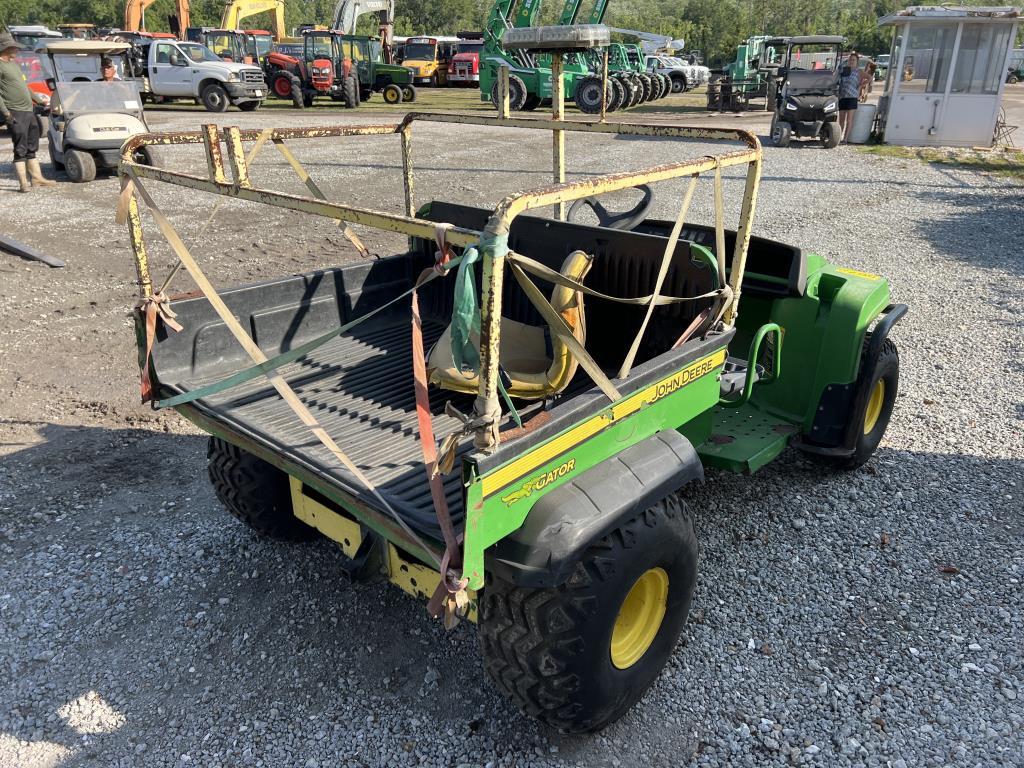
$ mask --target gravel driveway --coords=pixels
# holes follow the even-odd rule
[[[178,416],[138,406],[134,342],[126,311],[135,299],[125,231],[113,224],[116,179],[15,196],[8,164],[0,164],[0,228],[69,261],[63,271],[0,257],[0,766],[352,766],[1007,765],[1024,765],[1024,616],[1021,609],[1024,459],[1024,233],[1021,188],[987,175],[810,146],[767,151],[755,232],[802,245],[846,266],[884,274],[911,311],[893,332],[901,353],[902,381],[893,422],[875,459],[854,474],[826,475],[791,451],[751,479],[715,472],[691,496],[703,548],[702,567],[687,636],[654,688],[629,715],[599,736],[562,737],[521,716],[493,691],[482,672],[472,626],[447,633],[414,601],[384,583],[348,584],[332,544],[286,545],[259,540],[219,508],[205,478],[205,439]],[[335,263],[352,255],[329,224],[232,202],[202,239],[201,254],[220,285]],[[546,181],[548,140],[509,143],[481,128],[455,143],[447,130],[428,128],[416,145],[419,196],[494,203],[507,191]],[[399,168],[382,139],[345,153],[304,150],[312,171],[332,195],[365,204],[396,205]],[[623,169],[678,156],[678,144],[610,139],[593,149],[569,142],[588,173]],[[191,196],[160,190],[160,198],[187,238],[198,238],[205,211]],[[284,162],[268,157],[262,183],[289,189]],[[158,125],[192,126],[210,116],[155,112]],[[230,113],[222,121],[257,126],[262,118]],[[174,151],[175,165],[199,167],[187,151]],[[163,272],[168,252],[154,244],[154,259]],[[394,246],[390,238],[369,239],[377,251]],[[667,195],[656,214],[673,217]]]

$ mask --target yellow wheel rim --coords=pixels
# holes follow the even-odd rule
[[[885,383],[883,379],[879,379],[875,384],[872,390],[865,413],[863,432],[866,435],[872,432],[876,426],[880,416],[885,397]]]
[[[388,103],[398,103],[399,99],[400,92],[396,93],[391,90],[387,90],[384,95],[385,101]]]
[[[669,580],[666,572],[658,566],[643,573],[630,590],[621,606],[613,629],[611,643],[611,659],[614,666],[619,669],[629,668],[641,658],[655,639],[666,612]]]

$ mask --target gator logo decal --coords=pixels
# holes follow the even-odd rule
[[[553,470],[526,480],[519,488],[500,498],[502,502],[509,506],[521,500],[529,497],[536,491],[540,491],[554,481],[563,477],[575,469],[575,459],[569,459]]]

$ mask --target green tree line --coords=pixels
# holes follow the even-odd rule
[[[888,51],[891,31],[877,28],[877,18],[909,4],[895,0],[620,0],[610,3],[604,22],[613,26],[658,33],[685,39],[689,49],[702,51],[708,64],[717,65],[733,59],[737,45],[750,35],[841,34],[849,38],[851,47],[872,55]],[[485,0],[397,0],[396,34],[451,34],[465,30],[481,30],[492,3]],[[30,23],[90,22],[101,26],[121,26],[125,0],[0,0],[0,25]],[[286,18],[289,28],[302,23],[329,23],[336,0],[286,0]],[[220,20],[224,0],[191,0],[192,25],[216,26]],[[174,0],[158,0],[146,11],[147,28],[153,31],[168,31],[170,14],[174,13]],[[551,0],[542,8],[541,23],[556,23],[564,2]],[[269,17],[254,16],[245,23],[251,28],[269,27]],[[593,0],[584,1],[578,21],[586,22],[593,6]],[[369,32],[373,20],[364,18]]]

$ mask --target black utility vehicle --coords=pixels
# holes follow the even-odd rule
[[[808,139],[820,139],[824,147],[832,148],[840,144],[841,132],[838,122],[838,94],[841,58],[846,39],[840,36],[798,36],[779,41],[788,46],[783,65],[778,71],[775,111],[771,127],[771,137],[774,144],[781,147],[788,146],[793,138]]]

